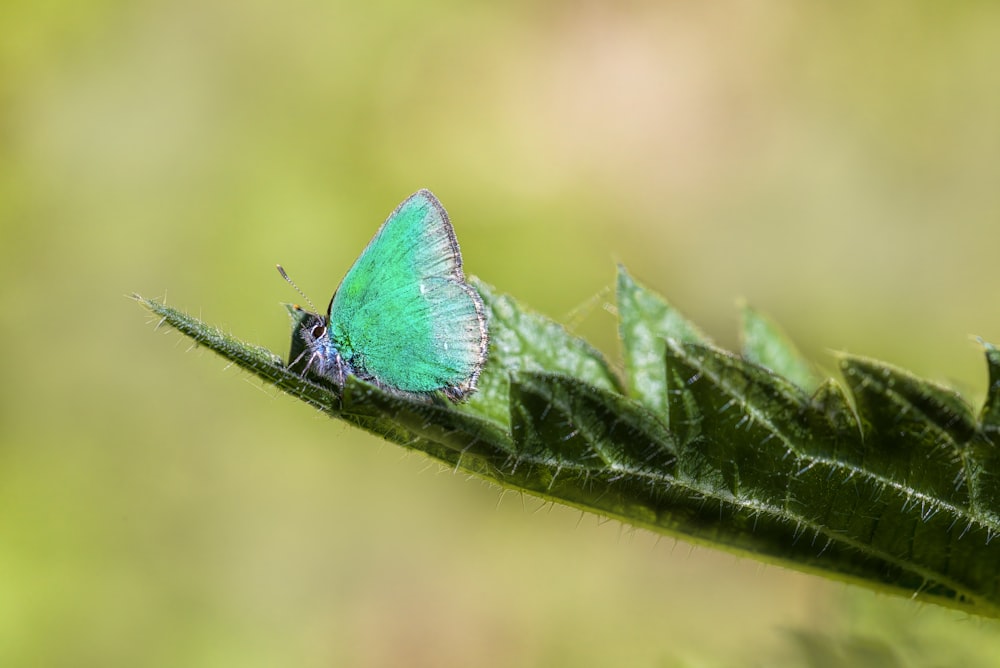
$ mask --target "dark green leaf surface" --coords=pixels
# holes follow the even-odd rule
[[[777,326],[758,313],[745,309],[741,357],[717,348],[675,309],[619,269],[618,305],[628,392],[599,352],[555,323],[476,282],[488,310],[491,342],[478,393],[463,406],[420,401],[391,394],[351,378],[342,389],[320,379],[294,373],[274,354],[238,340],[158,302],[136,298],[173,327],[268,382],[326,412],[460,469],[509,487],[657,531],[833,577],[990,616],[1000,616],[1000,351],[984,343],[991,384],[979,416],[958,393],[880,362],[846,355],[839,362],[846,384],[820,378]]]

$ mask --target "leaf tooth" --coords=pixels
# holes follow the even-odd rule
[[[685,341],[709,343],[710,339],[697,327],[658,294],[637,282],[629,275],[624,266],[618,265],[617,298],[620,331],[629,396],[641,402],[665,421],[669,419],[668,414],[669,396],[667,392],[667,370],[664,366],[665,341],[671,338]]]
[[[984,348],[988,369],[988,387],[987,396],[980,413],[980,422],[985,430],[996,437],[995,441],[1000,448],[1000,350],[995,345],[979,339]]]
[[[743,305],[741,322],[742,351],[745,358],[754,363],[766,368],[787,379],[805,391],[812,392],[819,386],[820,381],[811,364],[801,353],[784,330],[771,319],[747,305]]]

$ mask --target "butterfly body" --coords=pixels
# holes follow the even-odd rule
[[[400,394],[423,395],[441,392],[458,402],[474,391],[485,360],[488,340],[487,324],[482,300],[475,288],[465,282],[458,244],[444,208],[430,192],[422,189],[403,202],[387,219],[343,279],[332,299],[326,317],[297,308],[293,311],[294,325],[290,366],[332,380],[340,386],[350,374]]]

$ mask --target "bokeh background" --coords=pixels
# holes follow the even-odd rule
[[[1000,342],[996,265],[1000,236],[1000,4],[987,2],[513,2],[507,3],[218,0],[12,0],[0,11],[0,666],[779,666],[876,657],[878,665],[997,665],[999,625],[664,538],[500,491],[321,416],[153,325],[128,293],[157,297],[284,354],[289,325],[281,302],[298,299],[273,270],[278,261],[322,305],[388,211],[420,186],[435,190],[454,220],[469,271],[582,334],[618,360],[611,292],[616,261],[662,293],[726,346],[735,346],[740,297],[774,316],[821,366],[833,369],[831,349],[875,356],[955,385],[979,403],[985,391],[985,366],[972,334]]]

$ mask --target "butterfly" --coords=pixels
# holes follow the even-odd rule
[[[476,390],[476,384],[486,360],[489,336],[485,308],[477,289],[465,281],[459,247],[453,228],[441,203],[429,190],[420,190],[403,201],[389,216],[338,285],[325,316],[292,305],[293,327],[289,367],[305,375],[310,372],[343,387],[347,376],[356,377],[394,393],[425,398],[439,392],[456,403],[464,400]],[[295,287],[279,264],[279,273]]]

